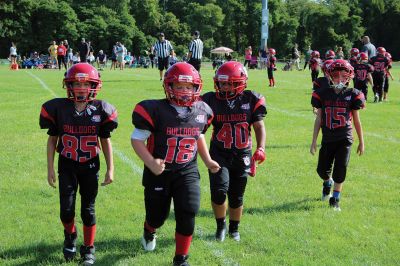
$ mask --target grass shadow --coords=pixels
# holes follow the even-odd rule
[[[79,264],[79,245],[77,248],[77,255],[75,259],[69,263],[66,263],[62,254],[62,242],[55,244],[47,244],[43,243],[35,244],[31,244],[21,247],[13,249],[3,250],[0,253],[0,261],[4,260],[9,262],[14,261],[13,265],[23,266],[40,265],[53,265],[58,264],[74,265]],[[104,254],[104,256],[98,256],[96,259],[96,265],[112,265],[117,264],[121,260],[138,256],[147,253],[143,249],[140,241],[140,237],[129,240],[115,239],[99,241],[95,242],[96,250],[96,254]],[[170,238],[158,239],[157,244],[157,248],[153,253],[158,253],[172,245],[175,245],[175,241],[173,237]],[[25,260],[25,262],[18,262],[18,260]]]

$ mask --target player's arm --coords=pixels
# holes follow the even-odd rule
[[[105,159],[107,167],[107,169],[103,183],[100,185],[105,186],[112,183],[114,179],[114,170],[113,155],[113,151],[111,142],[110,138],[100,138],[100,141],[103,152]]]
[[[54,159],[58,136],[53,136],[49,135],[47,143],[47,158],[48,180],[48,184],[54,188],[56,188],[56,179],[54,167]]]
[[[208,169],[209,169],[211,173],[215,173],[219,171],[220,167],[220,166],[216,161],[212,160],[211,156],[210,156],[209,152],[205,139],[204,134],[201,134],[198,140],[197,139],[198,152],[203,161]]]
[[[361,156],[364,152],[365,148],[364,146],[363,131],[361,122],[359,114],[359,110],[352,110],[352,113],[354,124],[359,141],[359,144],[357,149],[357,153]]]
[[[317,140],[321,125],[322,109],[320,108],[319,107],[316,111],[316,117],[315,119],[313,132],[312,143],[310,148],[310,152],[313,156],[316,152],[317,146]]]

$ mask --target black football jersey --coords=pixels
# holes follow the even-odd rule
[[[213,113],[209,106],[201,101],[195,102],[192,107],[188,108],[188,113],[184,115],[178,113],[176,109],[165,99],[160,100],[146,100],[138,103],[133,111],[132,118],[132,122],[135,128],[151,131],[151,134],[147,141],[147,148],[154,158],[160,158],[165,160],[166,166],[166,170],[177,170],[182,168],[191,163],[196,161],[197,157],[197,141],[200,135],[205,133],[213,118]]]
[[[202,100],[210,106],[214,113],[214,118],[212,122],[213,130],[210,150],[216,149],[222,151],[230,150],[234,153],[245,153],[252,149],[251,126],[253,123],[261,120],[265,117],[267,112],[265,98],[260,94],[246,89],[242,94],[231,100],[220,100],[216,98],[216,92],[208,92],[202,96]]]
[[[368,64],[361,64],[363,63],[354,65],[355,79],[355,88],[364,87],[368,81],[367,77],[370,72],[371,74],[374,70],[374,68],[372,65]]]
[[[117,112],[115,107],[104,101],[100,100],[96,100],[89,102],[86,109],[82,112],[78,113],[75,108],[74,102],[65,98],[56,98],[43,104],[41,109],[39,125],[43,129],[48,129],[48,134],[52,136],[58,136],[57,152],[63,156],[78,162],[85,162],[99,155],[100,148],[98,138],[109,138],[112,131],[118,126],[117,117]]]
[[[382,75],[384,75],[389,64],[388,58],[378,55],[371,58],[369,63],[374,67],[374,73],[378,73]]]
[[[352,110],[358,110],[364,108],[365,99],[363,93],[356,89],[350,88],[345,89],[336,95],[334,89],[326,85],[326,83],[320,83],[320,86],[315,88],[314,92],[312,94],[311,103],[313,107],[322,109],[321,125],[322,131],[322,142],[326,143],[347,139],[351,142],[353,141],[352,132]]]

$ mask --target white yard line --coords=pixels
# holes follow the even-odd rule
[[[207,241],[203,233],[204,231],[202,227],[198,225],[196,225],[196,234],[197,238],[203,242],[209,249],[214,256],[222,260],[222,265],[238,266],[240,264],[236,262],[231,258],[226,256],[223,251],[223,250],[218,248],[217,245],[222,244],[215,241]]]
[[[42,86],[42,88],[43,88],[49,92],[55,97],[58,97],[58,95],[50,88],[38,77],[30,72],[31,71],[29,71],[24,72],[28,74],[32,77],[38,81]]]

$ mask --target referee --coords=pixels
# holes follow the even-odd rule
[[[200,35],[199,31],[195,31],[192,35],[192,40],[189,46],[189,52],[188,56],[189,60],[188,63],[190,63],[196,70],[200,72],[202,54],[203,52],[203,42],[199,39]]]
[[[158,58],[158,68],[160,72],[160,81],[162,80],[163,74],[163,70],[166,69],[167,71],[169,64],[169,56],[173,54],[173,48],[171,44],[168,40],[165,39],[164,33],[161,32],[159,35],[159,39],[155,44],[153,47],[153,53],[154,51]]]

